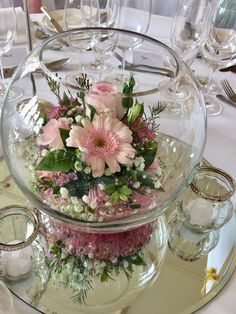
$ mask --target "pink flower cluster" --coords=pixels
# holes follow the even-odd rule
[[[55,176],[54,180],[57,186],[61,187],[65,184],[71,181],[73,181],[77,180],[77,175],[73,172],[69,172],[71,173],[59,173]]]
[[[53,119],[53,118],[57,119],[61,117],[64,117],[66,112],[66,111],[71,107],[67,105],[64,105],[60,106],[54,106],[52,107],[50,112],[48,113],[48,117],[49,119]]]
[[[132,123],[130,127],[133,132],[134,140],[136,140],[138,143],[141,139],[141,141],[145,139],[154,140],[156,137],[155,131],[154,133],[143,120],[139,118],[134,122]]]
[[[95,233],[90,233],[79,231],[75,227],[71,227],[60,224],[53,220],[53,228],[51,228],[52,232],[49,236],[50,242],[51,240],[54,245],[57,241],[62,240],[65,249],[68,253],[79,257],[84,255],[87,256],[92,256],[92,259],[97,260],[114,260],[120,256],[129,256],[138,252],[143,246],[147,245],[154,230],[154,224],[148,224],[129,231],[105,234]]]

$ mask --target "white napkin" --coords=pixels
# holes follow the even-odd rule
[[[17,24],[15,43],[19,43],[26,42],[26,28],[25,15],[23,10],[21,7],[17,7],[15,8]],[[12,27],[12,16],[11,9],[7,8],[1,8],[0,11],[0,20],[4,16],[10,17],[6,19],[5,28],[6,29],[1,29],[1,32],[7,31],[8,28]]]

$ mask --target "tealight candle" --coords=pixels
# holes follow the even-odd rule
[[[35,266],[35,246],[37,242],[34,242],[38,235],[38,221],[37,217],[31,209],[15,205],[2,208],[0,212],[0,273],[2,273],[4,279],[11,281],[16,281],[30,276]]]
[[[190,201],[187,206],[186,205],[185,211],[189,216],[189,220],[191,224],[195,224],[199,225],[206,226],[210,224],[213,218],[214,214],[214,208],[210,202],[204,199],[200,198],[196,198],[196,199]]]
[[[2,254],[2,270],[4,277],[8,279],[9,280],[16,280],[24,278],[31,273],[32,267],[33,252],[31,247],[26,247],[26,248],[16,251],[3,251]],[[8,243],[11,244],[17,244],[15,243]]]

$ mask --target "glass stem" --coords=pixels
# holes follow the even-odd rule
[[[83,51],[79,49],[78,48],[78,53],[79,67],[79,72],[81,72],[82,73],[84,69],[83,58]]]
[[[0,88],[2,90],[5,92],[7,86],[6,83],[4,75],[3,67],[2,62],[2,56],[4,55],[0,55],[0,73],[2,82],[1,86],[2,85]]]
[[[210,96],[210,87],[213,81],[215,72],[216,72],[217,68],[217,66],[211,66],[210,68],[210,72],[208,80],[208,83],[206,89],[207,89],[206,92],[205,96],[208,97]]]

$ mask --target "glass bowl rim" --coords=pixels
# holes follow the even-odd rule
[[[37,49],[39,50],[39,54],[38,59],[41,67],[43,71],[47,76],[52,77],[56,81],[61,83],[67,88],[83,91],[84,90],[77,86],[72,84],[57,76],[47,68],[43,59],[43,52],[46,48],[50,42],[60,39],[60,37],[64,37],[70,34],[76,34],[81,33],[85,31],[93,32],[94,31],[114,31],[123,33],[131,35],[142,38],[154,44],[157,44],[169,52],[170,56],[172,56],[175,63],[176,68],[173,74],[169,79],[173,80],[178,77],[180,70],[180,65],[181,61],[176,53],[169,47],[165,44],[158,40],[149,36],[143,34],[128,30],[116,28],[89,27],[84,27],[82,28],[77,28],[58,33],[52,36],[45,40],[42,44],[38,45]],[[135,92],[135,90],[132,94],[126,95],[128,94],[121,93],[122,97],[136,97],[143,96],[155,93],[160,91],[159,86],[143,91]],[[169,86],[169,80],[162,85],[162,89]],[[92,93],[96,94],[95,92]]]

